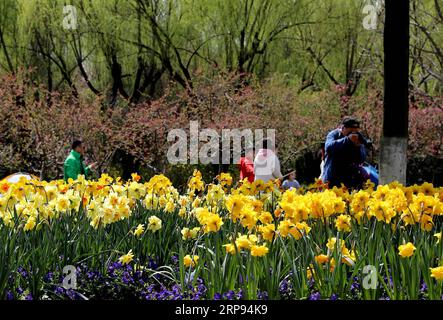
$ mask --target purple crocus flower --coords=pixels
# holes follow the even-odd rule
[[[76,292],[71,289],[66,291],[66,295],[70,298],[68,299],[74,300],[78,299],[76,298],[78,297]]]
[[[48,272],[44,277],[44,281],[47,283],[49,283],[53,281],[53,274],[52,272]]]
[[[260,290],[257,295],[258,300],[268,300],[268,293],[265,291],[261,292]]]
[[[96,273],[92,271],[88,271],[86,274],[86,277],[90,280],[94,279],[96,275]]]
[[[59,295],[63,295],[65,291],[66,290],[62,287],[57,286],[55,290],[55,293]]]
[[[11,291],[7,291],[6,296],[6,300],[10,301],[13,300],[14,300],[14,296],[12,292]]]
[[[150,257],[148,264],[148,268],[154,270],[156,270],[158,268],[158,264],[152,259]]]
[[[133,270],[132,266],[129,264],[125,265],[126,267],[126,271],[128,272],[132,272]]]
[[[173,264],[177,264],[179,261],[179,260],[178,256],[174,255],[172,255],[171,260]]]
[[[207,289],[204,284],[199,284],[197,287],[197,292],[200,294],[205,294],[207,290]]]
[[[148,291],[148,293],[153,293],[155,289],[155,286],[153,285],[149,285],[147,289]]]
[[[289,290],[289,284],[287,280],[286,279],[281,282],[279,290],[281,294],[286,294]]]
[[[27,278],[28,274],[28,273],[24,268],[20,266],[17,270],[17,271],[23,278]]]
[[[181,289],[180,285],[176,284],[174,286],[173,284],[172,290],[173,294],[180,294],[181,290]]]
[[[190,299],[193,300],[200,300],[201,296],[199,293],[197,293]]]
[[[352,293],[354,293],[360,289],[360,283],[355,281],[354,281],[351,285],[350,289]]]
[[[222,295],[219,293],[215,293],[214,296],[214,300],[222,300]]]
[[[127,272],[125,271],[122,276],[122,281],[126,284],[135,282],[134,281],[132,277],[129,272]]]
[[[309,300],[320,300],[321,298],[321,296],[319,292],[314,292],[316,293],[311,294],[308,299]]]
[[[235,298],[235,292],[233,290],[229,290],[228,292],[224,294],[224,297],[228,300],[234,300]]]

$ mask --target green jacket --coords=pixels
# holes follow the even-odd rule
[[[77,152],[73,150],[71,150],[70,154],[69,154],[64,163],[64,179],[66,182],[70,178],[76,180],[78,176],[82,174],[86,176],[87,178],[91,171],[92,170],[88,167],[90,166],[86,167],[83,161],[83,158],[80,153]]]

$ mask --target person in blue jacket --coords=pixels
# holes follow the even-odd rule
[[[345,117],[342,122],[340,127],[332,131],[327,135],[325,145],[325,160],[322,178],[323,182],[328,183],[329,187],[340,186],[343,184],[349,189],[361,188],[367,177],[364,170],[362,170],[362,164],[366,158],[366,152],[363,140],[364,139],[360,133],[360,123],[355,117]]]

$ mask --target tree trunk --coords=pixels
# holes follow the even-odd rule
[[[384,184],[396,181],[406,184],[407,153],[408,137],[408,113],[409,109],[408,88],[409,56],[409,0],[385,0],[385,9],[386,15],[385,19],[384,42],[384,77],[385,81],[384,94],[384,106],[383,135],[381,141],[380,166],[380,183]]]
[[[9,68],[9,71],[14,74],[15,72],[15,70],[13,65],[4,39],[3,32],[1,26],[0,27],[0,43],[3,49],[4,54]]]

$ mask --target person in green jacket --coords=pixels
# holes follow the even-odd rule
[[[66,182],[70,178],[76,180],[79,175],[83,175],[87,178],[95,167],[97,163],[94,163],[86,167],[83,159],[84,153],[84,148],[82,142],[78,140],[75,140],[72,145],[72,149],[69,154],[64,163],[64,179]]]

